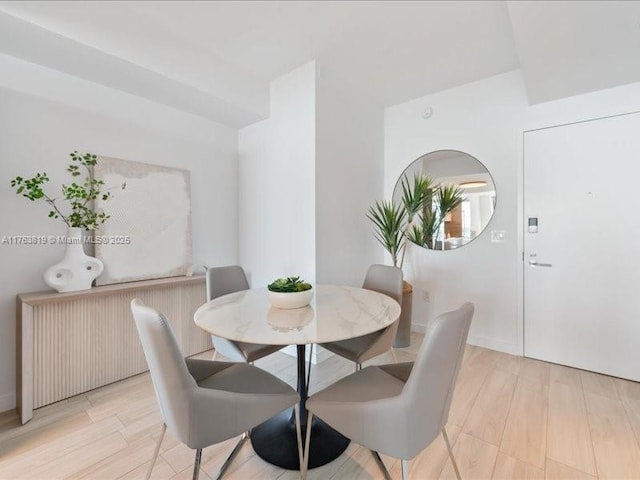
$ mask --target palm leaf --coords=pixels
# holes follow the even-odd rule
[[[436,201],[440,210],[442,218],[459,206],[462,201],[462,190],[454,185],[443,185],[445,186],[440,186],[436,193]]]
[[[402,244],[406,213],[405,209],[401,206],[397,206],[387,200],[380,202],[376,202],[374,206],[370,207],[367,214],[367,218],[373,222],[376,228],[375,237],[389,253],[392,258],[394,266],[397,265],[398,255]]]
[[[423,242],[423,246],[430,248],[434,248],[434,240],[437,235],[437,232],[440,224],[439,219],[439,213],[435,210],[433,208],[429,208],[424,211],[421,216],[421,225],[423,232],[424,241]]]
[[[434,214],[433,223],[431,227],[431,234],[429,241],[431,248],[435,248],[435,244],[441,226],[447,214],[448,214],[461,204],[462,200],[462,190],[453,185],[439,185],[435,193],[435,205],[436,203],[437,214]]]
[[[402,202],[406,211],[407,216],[407,220],[409,224],[413,221],[414,216],[419,213],[423,206],[424,201],[434,181],[428,176],[417,173],[413,177],[413,185],[411,185],[406,175],[404,175],[401,181],[402,193]]]
[[[408,240],[415,244],[419,246],[426,246],[427,239],[425,235],[425,231],[423,227],[421,222],[420,224],[414,224],[409,228],[407,232],[407,236]],[[420,219],[421,221],[421,214]]]

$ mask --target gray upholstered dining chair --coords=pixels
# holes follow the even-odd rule
[[[399,323],[399,318],[391,325],[377,332],[351,339],[321,344],[322,347],[336,354],[355,362],[357,372],[361,367],[362,363],[390,350],[395,362],[397,362],[393,344]],[[385,294],[402,304],[402,290],[403,276],[401,268],[375,264],[370,266],[363,283],[363,288]]]
[[[341,380],[309,398],[305,404],[309,412],[308,426],[316,415],[344,436],[370,449],[386,478],[391,478],[377,452],[381,452],[401,459],[403,480],[408,479],[408,462],[442,433],[457,477],[461,478],[445,429],[457,377],[462,360],[474,308],[471,303],[466,303],[457,310],[443,314],[429,324],[423,342],[414,362],[367,367]],[[310,439],[307,434],[305,449],[303,477],[306,472]]]
[[[224,295],[235,292],[250,289],[244,270],[239,266],[225,266],[219,267],[208,268],[206,272],[206,282],[207,302]],[[215,351],[213,359],[215,359],[218,353],[231,360],[237,362],[247,362],[252,363],[256,360],[282,349],[283,345],[265,345],[234,341],[211,335],[212,341]]]
[[[245,363],[218,362],[207,360],[183,358],[172,329],[166,317],[135,298],[130,304],[139,335],[164,423],[146,478],[149,479],[165,433],[167,429],[180,441],[196,451],[193,479],[198,480],[202,448],[242,435],[241,439],[221,468],[217,478],[221,478],[246,439],[246,432],[285,409],[293,405],[295,409],[299,456],[302,462],[302,443],[299,418],[299,396],[293,388],[267,372]]]

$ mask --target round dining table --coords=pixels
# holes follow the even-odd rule
[[[213,335],[240,342],[274,345],[297,345],[297,390],[300,396],[300,414],[303,439],[307,428],[307,412],[305,405],[308,395],[307,379],[305,373],[306,345],[344,340],[372,333],[383,329],[399,319],[401,306],[389,296],[370,290],[346,286],[318,285],[314,287],[314,297],[309,306],[295,309],[280,309],[270,305],[266,288],[246,290],[219,297],[201,306],[194,315],[196,325]],[[299,470],[294,410],[290,408],[252,429],[249,435],[255,452],[264,460],[285,469]],[[309,455],[309,468],[315,468],[330,462],[342,454],[351,441],[314,416],[311,428],[311,449]]]

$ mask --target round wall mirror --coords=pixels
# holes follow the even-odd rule
[[[408,235],[410,241],[425,248],[436,250],[451,250],[466,245],[481,234],[488,224],[494,212],[496,197],[495,185],[487,168],[476,158],[464,152],[453,150],[440,150],[423,155],[410,164],[404,171],[396,183],[393,194],[393,203],[397,205],[407,205],[418,200],[419,208],[415,209],[415,214],[410,220]]]

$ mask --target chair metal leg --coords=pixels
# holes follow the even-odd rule
[[[305,480],[308,467],[310,448],[311,426],[312,426],[313,414],[312,412],[308,412],[307,423],[305,447],[304,451],[303,464],[301,468],[301,474],[303,479]]]
[[[398,363],[398,361],[396,353],[394,348],[392,347],[390,350],[394,363]]]
[[[151,462],[150,466],[146,475],[145,480],[149,480],[156,460],[158,456],[159,452],[166,430],[167,426],[163,423],[160,436],[157,443]]]
[[[356,372],[362,369],[362,364],[358,362],[356,362],[355,369]]]
[[[385,480],[392,480],[392,478],[388,470],[384,464],[380,456],[377,451],[371,450],[370,451],[374,458],[374,459],[382,472]]]
[[[442,432],[448,451],[456,476],[457,480],[462,480],[461,477],[458,467],[456,463],[450,443],[445,428],[444,429],[443,427]]]
[[[401,460],[402,480],[408,480],[409,478],[409,467],[408,460]]]
[[[306,477],[306,466],[304,463],[304,451],[302,441],[301,427],[300,418],[300,408],[298,402],[294,406],[296,429],[297,446],[298,450],[299,462],[301,478],[304,480]],[[308,427],[309,431],[311,424],[309,422]]]
[[[201,448],[196,450],[195,461],[194,465],[193,480],[198,480],[201,461],[202,450]]]
[[[245,441],[249,438],[249,434],[246,432],[243,433],[241,438],[236,445],[223,464],[220,469],[216,478],[218,480],[220,480],[235,458],[241,449]]]

